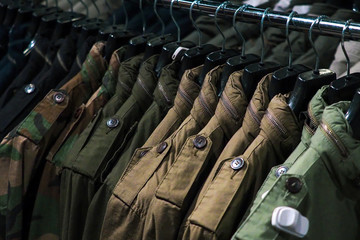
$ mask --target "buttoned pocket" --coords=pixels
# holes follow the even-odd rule
[[[169,202],[181,208],[186,200],[192,198],[197,191],[201,176],[208,160],[208,155],[210,152],[212,146],[212,142],[210,138],[199,135],[197,136],[193,136],[188,138],[172,166],[163,179],[156,191],[156,197]]]

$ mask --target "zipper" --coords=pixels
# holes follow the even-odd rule
[[[34,49],[46,62],[49,66],[52,66],[52,62],[46,57],[48,56],[44,56],[46,55],[42,53],[40,49],[36,46],[35,45]]]
[[[253,103],[251,100],[248,106],[248,109],[250,114],[252,117],[256,122],[260,127],[261,122],[261,118],[257,112],[255,112],[254,108]]]
[[[222,99],[223,104],[228,111],[229,111],[233,118],[234,119],[238,121],[240,119],[239,115],[237,111],[233,106],[231,103],[231,102],[228,97],[225,93],[225,91],[224,91],[221,96],[221,101]]]
[[[60,52],[57,53],[57,58],[59,62],[63,69],[67,72],[69,71],[65,64],[64,63],[64,62],[61,57],[60,54]]]
[[[317,120],[314,116],[311,105],[309,105],[308,110],[308,115],[311,125],[312,126],[309,126],[313,132],[314,132],[313,128],[317,128],[317,127],[319,124]]]
[[[332,142],[337,146],[340,151],[342,156],[345,157],[349,156],[347,150],[345,146],[335,133],[332,130],[328,125],[322,122],[320,125],[322,130],[323,130]]]
[[[205,99],[204,98],[202,94],[202,92],[200,92],[199,97],[199,101],[200,103],[204,108],[210,116],[210,117],[214,115],[214,113],[208,106]]]
[[[163,86],[159,80],[158,85],[159,89],[162,94],[168,103],[170,102],[170,100],[166,93],[166,92],[163,87]]]
[[[141,79],[142,78],[138,77],[137,80],[140,86],[143,88],[147,95],[151,97],[152,99],[152,96],[147,89],[145,85]]]
[[[267,110],[266,113],[266,115],[270,121],[283,135],[287,135],[287,131],[283,125],[279,122],[277,120],[269,110]]]
[[[178,89],[179,94],[183,97],[190,108],[192,107],[193,103],[193,101],[188,94],[184,91],[182,86],[180,85]]]

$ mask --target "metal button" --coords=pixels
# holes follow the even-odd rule
[[[193,141],[194,146],[198,149],[202,149],[203,148],[207,145],[207,141],[205,137],[203,136],[197,136]]]
[[[144,150],[140,152],[139,157],[141,158],[145,156],[147,154],[148,150]]]
[[[110,118],[107,122],[107,126],[110,128],[116,128],[118,126],[119,122],[120,121],[116,118]]]
[[[292,193],[296,193],[300,192],[300,191],[302,187],[302,183],[300,179],[296,177],[291,177],[287,179],[286,178],[286,183],[285,185],[288,191]]]
[[[244,162],[243,158],[238,157],[234,159],[233,159],[231,163],[231,167],[233,170],[237,170],[241,169],[244,165],[245,161]]]
[[[53,96],[55,102],[58,103],[62,103],[65,99],[65,94],[64,94],[60,92],[59,92],[55,94],[54,97]]]
[[[167,148],[168,144],[165,142],[163,142],[159,144],[157,148],[157,152],[160,153],[161,153]]]
[[[286,166],[281,166],[278,168],[277,169],[275,173],[275,175],[278,179],[282,174],[285,174],[288,170],[289,168]]]
[[[26,85],[24,89],[25,93],[30,94],[34,92],[35,90],[35,85],[33,84],[29,84],[27,85]]]

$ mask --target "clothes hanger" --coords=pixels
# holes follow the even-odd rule
[[[85,18],[85,15],[79,13],[75,13],[73,10],[73,4],[71,0],[67,0],[70,6],[70,12],[56,12],[52,14],[48,15],[42,17],[42,22],[45,23],[41,25],[39,29],[40,31],[46,29],[53,29],[55,30],[51,33],[46,33],[51,36],[51,41],[55,41],[58,39],[62,38],[70,33],[72,27],[72,23],[81,20]],[[58,7],[58,5],[57,0],[55,0],[56,7]]]
[[[227,3],[226,1],[224,2],[218,6],[215,12],[215,24],[217,29],[223,38],[221,50],[216,51],[209,54],[207,56],[204,63],[204,66],[201,73],[200,74],[198,81],[200,85],[201,86],[204,81],[206,75],[209,71],[215,67],[225,63],[230,57],[233,57],[240,54],[239,53],[238,51],[233,49],[226,49],[225,46],[226,42],[226,38],[219,26],[218,23],[217,19],[218,11],[222,8],[224,9]]]
[[[106,44],[105,49],[105,59],[109,62],[111,58],[113,52],[117,49],[126,44],[128,44],[129,40],[139,34],[137,32],[128,30],[128,16],[124,1],[123,0],[123,5],[125,16],[125,25],[124,27],[120,27],[114,23],[111,26],[105,27],[106,28],[101,30],[102,34],[107,33],[105,34],[109,33]],[[113,19],[115,20],[115,16]]]
[[[272,99],[276,95],[280,93],[285,94],[291,91],[294,87],[296,81],[299,74],[311,70],[311,69],[305,66],[300,64],[292,65],[292,50],[290,41],[289,36],[289,24],[295,14],[296,16],[298,12],[292,11],[288,17],[286,24],[286,39],[288,44],[289,50],[289,64],[288,66],[275,71],[272,76],[269,86],[269,92],[268,90],[269,99]]]
[[[178,56],[183,55],[179,53],[189,49],[190,48],[195,47],[195,43],[188,41],[181,41],[181,31],[179,26],[173,15],[173,4],[175,0],[171,0],[170,7],[170,15],[177,29],[177,41],[166,44],[163,46],[159,59],[155,68],[155,71],[158,77],[160,77],[160,74],[163,67],[168,64]],[[174,54],[176,50],[176,54],[174,56]]]
[[[185,52],[182,58],[182,62],[179,73],[179,78],[181,78],[185,71],[185,70],[193,68],[199,66],[203,64],[208,54],[215,51],[219,49],[219,48],[213,45],[209,44],[202,44],[202,34],[199,28],[193,18],[192,11],[194,5],[199,3],[199,0],[194,0],[196,1],[193,1],[189,9],[189,17],[192,23],[198,34],[199,38],[198,42],[198,46],[190,49]]]
[[[125,60],[132,57],[137,55],[145,51],[147,41],[157,36],[153,33],[146,33],[146,24],[145,17],[143,11],[143,6],[142,1],[144,0],[139,0],[139,8],[142,20],[142,35],[134,37],[129,40],[129,46],[125,54],[124,60],[125,58]]]
[[[300,112],[305,111],[309,102],[318,89],[325,85],[329,84],[336,79],[336,74],[329,69],[319,69],[319,55],[315,47],[314,43],[312,39],[312,31],[315,24],[319,25],[320,21],[327,16],[323,16],[323,15],[316,18],[311,25],[309,29],[309,40],[316,55],[316,61],[314,70],[305,72],[300,74],[297,79],[294,89],[289,97],[288,104],[295,114],[297,116],[299,116]]]
[[[356,89],[360,87],[360,74],[359,72],[350,74],[350,60],[346,51],[344,44],[344,39],[345,31],[349,29],[350,24],[351,20],[346,21],[346,22],[342,31],[341,44],[341,46],[347,62],[347,75],[338,79],[337,79],[330,83],[330,86],[326,94],[326,99],[329,105],[330,104],[340,101],[345,101],[343,100],[350,101],[353,97],[356,90]]]
[[[7,6],[6,11],[6,13],[3,21],[3,25],[9,27],[9,28],[13,25],[18,13],[19,8],[25,5],[29,5],[30,4],[26,1],[14,0],[16,1],[10,1]]]
[[[245,54],[245,45],[246,41],[242,34],[240,33],[236,27],[236,18],[239,11],[241,11],[241,15],[245,9],[251,5],[245,4],[237,9],[234,14],[233,17],[233,27],[238,37],[241,39],[242,43],[241,55],[235,56],[228,59],[224,68],[221,76],[221,80],[217,82],[218,96],[220,97],[222,92],[224,89],[230,75],[234,72],[242,69],[248,65],[260,61],[260,57],[254,54]]]
[[[60,8],[56,7],[49,7],[48,2],[48,0],[45,0],[45,6],[40,8],[36,8],[32,13],[32,18],[31,23],[28,30],[28,36],[32,39],[35,35],[42,22],[41,20],[43,16],[49,15],[58,12],[62,12],[62,10]]]
[[[144,56],[144,60],[145,60],[152,56],[156,54],[160,54],[164,45],[175,41],[176,39],[174,35],[172,34],[165,34],[165,24],[164,22],[157,11],[157,0],[154,0],[153,9],[156,16],[160,22],[162,27],[161,35],[157,37],[150,39],[147,43]]]
[[[266,8],[262,16],[260,28],[260,33],[262,45],[261,58],[260,62],[258,63],[251,64],[245,67],[241,81],[247,99],[251,99],[252,96],[255,90],[258,83],[261,79],[264,76],[269,73],[273,72],[281,67],[279,64],[271,62],[264,62],[265,48],[263,32],[264,24],[264,20],[268,13],[270,9],[271,8]]]
[[[358,140],[360,140],[360,130],[359,126],[360,120],[360,88],[358,89],[357,89],[352,100],[349,108],[346,114],[345,113],[345,118],[346,118],[352,129],[353,133],[353,137]]]
[[[75,32],[80,33],[79,38],[80,41],[85,41],[88,36],[92,35],[96,35],[101,27],[105,24],[104,20],[103,20],[99,18],[100,14],[99,8],[94,0],[92,0],[92,2],[97,12],[97,17],[93,18],[89,18],[89,11],[88,6],[83,0],[79,0],[81,4],[85,7],[86,13],[86,18],[82,20],[77,21],[73,23],[72,24],[72,28],[73,32]]]
[[[28,4],[21,6],[20,7],[17,12],[14,22],[13,26],[22,24],[28,22],[32,20],[32,13],[36,10],[45,8],[45,6],[43,5],[36,5],[33,0],[31,3],[32,4]]]

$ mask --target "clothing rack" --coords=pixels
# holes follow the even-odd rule
[[[322,35],[337,37],[341,37],[343,28],[346,21],[333,20],[329,18],[325,18],[320,21],[321,22],[313,27],[313,32]],[[252,7],[247,7],[243,12],[239,11],[237,15],[237,20],[240,22],[255,23],[260,23],[264,11],[264,9]],[[267,26],[285,28],[289,13],[285,13],[273,11],[269,11],[263,23]],[[317,17],[313,16],[295,15],[289,25],[289,29],[299,31],[308,31],[311,25]],[[200,1],[194,4],[193,11],[212,16],[214,16],[216,9],[219,5],[219,3],[207,1]],[[351,22],[347,32],[345,30],[345,39],[360,40],[360,23]],[[230,3],[220,9],[217,16],[223,18],[232,18],[235,12],[239,6]],[[172,7],[190,11],[189,10],[193,1],[181,0],[175,0]],[[171,0],[159,0],[158,5],[170,8]]]

